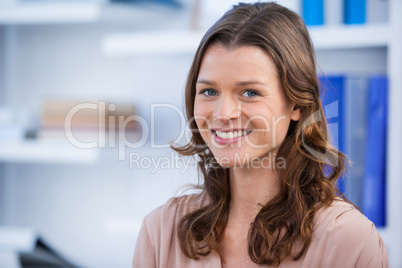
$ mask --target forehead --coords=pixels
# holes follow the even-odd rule
[[[277,78],[278,76],[275,64],[273,62],[267,52],[258,47],[252,46],[241,46],[233,48],[229,48],[220,44],[212,44],[207,49],[201,62],[200,70],[198,76],[199,79],[208,79],[213,78],[220,79],[223,77],[235,77],[240,80],[253,78],[258,79],[268,78],[273,76]]]

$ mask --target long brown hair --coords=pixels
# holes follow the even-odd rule
[[[253,46],[262,49],[270,56],[276,67],[286,96],[301,112],[301,119],[297,122],[291,121],[287,135],[280,147],[277,155],[285,159],[286,169],[280,169],[280,191],[272,200],[262,206],[250,228],[248,239],[248,250],[251,258],[256,264],[278,265],[286,258],[298,259],[307,251],[312,239],[314,216],[320,208],[330,205],[339,193],[334,183],[344,170],[345,156],[331,146],[328,140],[328,132],[320,97],[313,46],[310,37],[302,19],[295,13],[275,3],[258,3],[253,4],[238,3],[207,31],[200,44],[194,58],[188,77],[185,92],[186,111],[190,129],[194,130],[191,140],[187,145],[173,149],[183,155],[197,155],[199,160],[198,166],[204,178],[203,190],[210,202],[199,209],[184,216],[178,226],[178,235],[182,251],[187,257],[195,259],[208,254],[214,250],[220,254],[219,245],[227,223],[230,199],[229,170],[219,166],[199,133],[193,117],[195,94],[195,87],[203,57],[208,47],[217,43],[227,48],[234,48],[242,46]],[[299,241],[303,247],[295,252],[292,246]]]

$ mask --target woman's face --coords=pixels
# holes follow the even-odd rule
[[[291,120],[297,121],[300,117],[300,109],[294,109],[294,105],[286,97],[281,85],[277,71],[274,64],[266,52],[256,47],[244,46],[233,49],[228,49],[215,43],[208,48],[203,59],[197,81],[194,108],[194,117],[198,128],[203,139],[221,166],[228,167],[249,167],[261,164],[266,166],[270,158],[274,158],[278,149],[285,137]]]

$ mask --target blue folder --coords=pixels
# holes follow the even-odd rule
[[[362,209],[365,215],[378,227],[386,225],[385,218],[386,213],[385,209],[386,183],[386,144],[388,108],[388,82],[386,76],[374,76],[370,78],[368,105],[367,131],[365,166],[365,172],[363,180],[363,186]]]
[[[327,120],[331,144],[335,147],[341,152],[345,152],[345,133],[344,128],[345,124],[344,115],[344,95],[345,77],[341,75],[337,76],[333,76],[319,77],[321,85],[320,92],[320,96],[323,107],[325,114]],[[342,177],[338,179],[338,183],[337,188],[343,193],[345,193],[345,187],[344,178]]]
[[[307,25],[322,25],[324,22],[324,0],[303,0],[302,5],[302,15],[304,20]]]
[[[347,24],[362,24],[366,22],[366,0],[344,0],[344,23]]]

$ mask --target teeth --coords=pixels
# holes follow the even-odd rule
[[[239,131],[230,132],[226,132],[218,131],[215,132],[217,136],[223,139],[231,139],[243,136],[244,135],[248,134],[249,133],[245,130],[243,131],[239,130]]]

